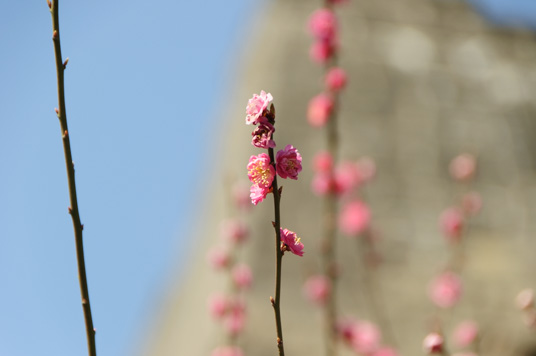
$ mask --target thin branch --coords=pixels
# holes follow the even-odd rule
[[[280,218],[280,193],[277,182],[277,175],[276,173],[272,185],[274,200],[274,209],[275,219],[274,226],[275,232],[276,252],[275,299],[271,297],[271,302],[274,309],[277,334],[277,344],[280,356],[284,356],[284,351],[282,327],[280,307],[281,276],[283,252],[281,250],[281,236],[280,231],[281,227]],[[273,148],[269,148],[269,155],[271,163],[275,165],[274,153]]]
[[[64,92],[64,71],[67,65],[68,59],[64,62],[62,58],[60,40],[59,17],[59,0],[47,1],[52,15],[53,35],[52,37],[54,45],[55,57],[57,73],[59,109],[56,110],[60,123],[66,166],[70,198],[70,203],[69,212],[72,218],[74,230],[78,268],[82,305],[84,314],[88,346],[88,354],[91,356],[96,356],[95,330],[93,325],[85,265],[83,245],[83,225],[81,224],[78,206],[76,190],[74,164],[72,158],[66,112]]]

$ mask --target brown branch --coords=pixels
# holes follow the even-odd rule
[[[88,354],[91,356],[96,356],[95,330],[93,325],[85,265],[83,245],[83,226],[81,223],[78,206],[75,181],[75,173],[70,144],[70,139],[67,122],[64,89],[64,73],[68,60],[63,61],[61,53],[59,21],[59,0],[46,0],[52,15],[53,35],[52,37],[54,45],[56,67],[57,71],[58,93],[58,102],[59,107],[56,112],[60,122],[63,145],[65,157],[70,199],[70,206],[68,210],[73,222],[78,268],[82,304],[85,321],[88,346]]]
[[[273,225],[275,230],[276,254],[276,265],[275,298],[271,298],[271,302],[274,309],[277,335],[277,344],[280,356],[284,356],[284,350],[281,318],[280,305],[281,278],[282,262],[283,253],[281,249],[281,236],[280,231],[281,227],[280,218],[280,193],[277,182],[277,174],[276,172],[272,185],[274,200],[274,207],[275,221]],[[271,163],[275,166],[274,152],[273,148],[269,148],[269,155]]]

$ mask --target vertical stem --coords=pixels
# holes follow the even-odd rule
[[[279,354],[280,356],[284,356],[284,351],[280,305],[281,279],[282,260],[283,254],[281,250],[281,241],[280,230],[281,226],[280,217],[280,194],[277,182],[277,175],[276,173],[272,185],[274,200],[274,208],[275,220],[274,224],[275,233],[276,251],[275,298],[272,298],[272,305],[274,309],[277,334],[277,343]],[[273,148],[269,148],[269,155],[271,163],[275,166],[274,152]]]
[[[337,309],[336,297],[337,285],[336,245],[337,229],[336,223],[338,198],[335,192],[330,191],[324,201],[324,238],[322,244],[324,275],[329,279],[331,286],[331,292],[324,308],[324,317],[326,356],[335,356],[337,353],[337,336],[336,331]],[[327,149],[333,159],[333,166],[336,166],[338,155],[338,133],[337,122],[338,100],[338,93],[333,93],[334,99],[334,105],[327,123],[326,137],[327,141]],[[337,65],[338,60],[336,52],[332,57],[325,65],[325,73]],[[333,6],[329,0],[323,0],[323,7],[333,11]],[[333,167],[330,176],[334,177]]]
[[[66,113],[64,90],[64,72],[66,64],[62,60],[60,40],[59,19],[59,0],[53,0],[52,2],[48,1],[52,16],[53,32],[53,39],[55,54],[55,59],[57,72],[58,96],[59,107],[57,113],[60,122],[67,174],[70,198],[70,203],[69,212],[72,218],[74,230],[78,268],[82,305],[84,314],[88,347],[88,354],[91,356],[96,356],[95,330],[93,324],[89,296],[85,264],[82,233],[83,229],[80,218],[77,199],[75,180],[74,164],[72,158]]]
[[[337,271],[335,251],[336,249],[336,226],[337,204],[337,197],[334,192],[330,192],[324,202],[324,240],[322,244],[323,254],[324,273],[330,281],[331,287],[331,293],[325,305],[324,312],[326,339],[326,356],[332,356],[336,354],[336,330],[335,326],[337,317],[336,293]],[[336,115],[333,114],[327,125],[328,150],[332,156],[335,164],[337,151],[337,134]]]

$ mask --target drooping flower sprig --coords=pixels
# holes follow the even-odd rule
[[[310,56],[313,61],[324,66],[324,87],[322,92],[312,98],[309,102],[307,113],[307,120],[312,127],[319,128],[325,128],[326,138],[326,153],[332,161],[323,173],[322,181],[315,179],[315,183],[328,183],[319,189],[326,191],[324,199],[321,251],[322,274],[324,275],[324,286],[329,287],[329,293],[324,293],[323,311],[326,348],[326,356],[333,356],[337,354],[336,346],[337,340],[336,328],[337,312],[336,300],[337,282],[336,238],[337,232],[337,212],[338,198],[336,192],[329,181],[334,175],[333,167],[337,165],[339,141],[337,123],[338,99],[347,82],[347,77],[345,71],[337,66],[337,56],[339,48],[339,26],[337,17],[334,10],[336,5],[346,1],[334,0],[324,0],[322,7],[313,12],[309,19],[308,28],[313,40],[310,51]]]
[[[464,241],[467,237],[469,220],[480,212],[482,205],[481,196],[475,191],[470,190],[470,184],[476,173],[476,159],[472,154],[465,153],[457,156],[450,162],[449,171],[452,179],[457,182],[464,191],[458,203],[444,210],[439,217],[439,227],[451,250],[449,261],[441,273],[433,278],[428,287],[428,293],[431,300],[438,308],[449,310],[456,306],[462,297],[463,293],[463,285],[461,276],[465,259],[463,247]],[[453,333],[452,339],[455,347],[460,348],[472,347],[474,351],[478,351],[479,344],[478,333],[478,324],[472,320],[464,320],[458,324]],[[445,350],[446,345],[445,336],[442,331],[441,320],[436,315],[435,329],[424,339],[423,348],[429,354],[448,354]]]
[[[256,94],[250,99],[246,108],[246,124],[251,124],[257,126],[252,133],[252,145],[259,148],[268,150],[268,154],[264,152],[250,157],[247,167],[249,180],[251,181],[250,196],[252,203],[256,205],[264,200],[270,192],[274,196],[274,219],[272,223],[275,230],[276,271],[275,276],[275,297],[270,297],[271,303],[273,307],[276,321],[277,343],[279,355],[284,355],[284,351],[282,327],[280,308],[281,280],[282,256],[287,251],[299,256],[303,256],[304,245],[295,233],[287,229],[281,228],[280,205],[281,190],[277,183],[277,175],[281,178],[297,180],[302,167],[302,157],[296,148],[288,144],[274,155],[275,142],[273,137],[275,130],[275,108],[272,102],[273,98],[271,94],[261,90],[260,94]]]
[[[221,234],[223,245],[213,247],[208,253],[208,261],[214,270],[222,273],[230,282],[225,292],[215,293],[210,297],[208,307],[213,320],[221,324],[225,332],[225,344],[215,348],[210,356],[243,356],[243,352],[237,342],[246,325],[247,313],[246,293],[253,281],[253,275],[251,269],[247,264],[239,262],[239,254],[249,237],[249,230],[246,224],[238,218],[231,218],[223,221],[221,227]],[[246,187],[236,185],[233,207],[244,210],[242,189]]]

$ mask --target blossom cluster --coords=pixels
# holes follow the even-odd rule
[[[246,109],[246,124],[251,124],[257,126],[252,133],[252,145],[256,147],[269,150],[270,154],[262,153],[250,157],[247,167],[249,180],[252,184],[250,191],[251,202],[256,205],[264,200],[269,192],[273,192],[273,184],[276,174],[283,179],[288,179],[298,180],[298,175],[302,169],[302,157],[296,148],[291,145],[287,145],[276,153],[275,158],[275,162],[272,161],[273,154],[273,150],[276,146],[273,136],[275,129],[275,110],[272,102],[273,98],[271,94],[262,90],[259,94],[254,94],[248,102]],[[283,252],[288,251],[299,256],[303,256],[303,250],[304,246],[294,232],[286,229],[281,229],[280,233],[281,239],[281,249]]]
[[[441,214],[439,220],[439,227],[447,242],[457,248],[461,248],[460,242],[462,241],[468,220],[481,211],[482,203],[479,193],[473,191],[469,191],[462,195],[459,203],[444,210]],[[433,279],[428,288],[429,297],[436,306],[447,309],[455,306],[461,298],[463,290],[461,278],[450,269],[454,266],[450,266]],[[461,184],[466,184],[470,183],[476,172],[476,160],[474,156],[466,153],[455,157],[449,164],[449,172],[453,180]],[[471,320],[464,320],[454,329],[451,339],[455,347],[462,349],[470,346],[477,341],[479,331],[477,323]],[[444,339],[442,333],[432,332],[423,340],[423,348],[427,354],[444,354]],[[458,356],[477,356],[469,351],[463,350],[453,355]],[[467,184],[463,188],[469,188]]]
[[[292,145],[288,145],[283,149],[278,151],[276,155],[276,161],[272,162],[270,157],[267,153],[262,153],[258,155],[252,155],[247,166],[249,180],[253,183],[250,190],[250,195],[252,203],[256,205],[265,199],[268,193],[272,192],[272,183],[277,173],[283,179],[289,178],[297,181],[299,172],[302,170],[302,157],[296,148]],[[252,145],[259,148],[268,149],[272,149],[277,146],[273,138],[275,119],[273,104],[269,107],[273,99],[272,94],[261,91],[261,94],[256,94],[250,99],[246,108],[246,124],[258,125],[252,133]]]
[[[325,64],[336,55],[338,47],[338,22],[335,14],[331,8],[322,8],[315,11],[311,16],[309,20],[309,31],[314,40],[310,52],[311,59],[318,63]],[[309,124],[314,127],[321,127],[325,125],[330,118],[335,107],[336,95],[347,85],[347,74],[342,68],[331,66],[325,74],[324,81],[325,90],[311,99],[308,106],[307,115]],[[335,4],[341,1],[330,1]]]

